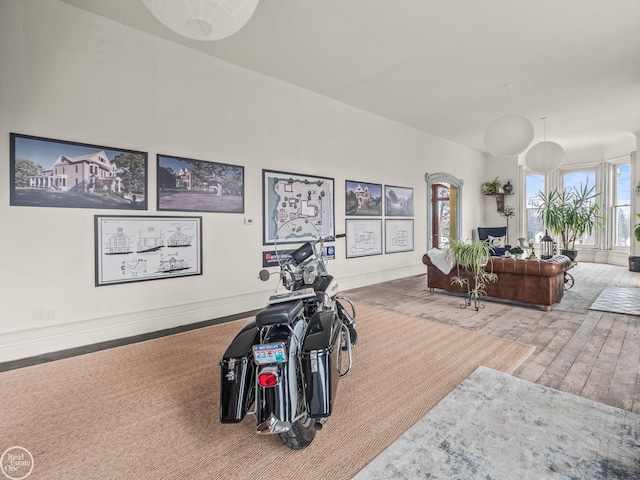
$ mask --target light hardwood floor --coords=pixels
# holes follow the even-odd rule
[[[517,377],[640,414],[640,316],[589,310],[591,303],[605,287],[623,287],[640,288],[640,273],[629,271],[627,267],[580,262],[571,272],[575,279],[575,287],[566,291],[563,300],[546,313],[542,307],[490,300],[484,302],[485,307],[478,312],[471,308],[460,309],[461,297],[438,290],[431,295],[426,287],[426,275],[409,277],[347,291],[345,295],[355,302],[366,302],[411,315],[535,346],[535,352],[513,373]]]

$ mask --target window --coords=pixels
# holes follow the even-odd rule
[[[449,246],[451,232],[450,191],[449,184],[437,183],[433,183],[432,187],[432,247],[441,249]]]
[[[615,250],[619,252],[628,252],[633,242],[633,227],[635,218],[632,218],[632,205],[633,195],[631,157],[626,156],[597,163],[564,166],[544,176],[525,171],[524,179],[525,197],[523,206],[527,210],[522,222],[529,241],[533,237],[537,242],[544,233],[544,227],[537,219],[536,213],[538,202],[537,191],[546,192],[557,187],[559,191],[595,187],[594,192],[598,195],[591,201],[598,204],[600,215],[605,218],[604,225],[595,229],[591,235],[583,235],[576,239],[576,248],[580,250]]]
[[[425,174],[425,179],[427,183],[428,204],[427,213],[427,248],[446,248],[451,239],[458,239],[460,234],[459,229],[461,217],[462,180],[446,173]]]
[[[597,180],[596,171],[594,170],[577,170],[564,173],[562,176],[562,188],[566,190],[569,189],[576,189],[580,191],[585,187],[590,188],[596,185]],[[596,232],[595,231],[590,234],[585,234],[577,238],[575,243],[577,249],[581,246],[595,246],[595,236]]]
[[[612,218],[612,243],[614,247],[630,247],[630,229],[631,223],[630,219],[631,199],[630,163],[613,165],[613,189],[612,196],[613,200],[611,220]]]
[[[538,192],[544,192],[545,184],[545,179],[543,175],[537,174],[527,174],[526,179],[525,191],[526,199],[525,207],[527,213],[526,218],[527,240],[529,241],[534,240],[537,244],[544,234],[544,228],[543,221],[537,218],[537,208],[539,203]]]

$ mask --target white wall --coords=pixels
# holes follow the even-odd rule
[[[510,246],[516,246],[518,242],[517,238],[521,236],[527,236],[521,233],[519,227],[523,210],[519,204],[518,200],[519,196],[522,193],[519,178],[518,157],[500,158],[487,154],[486,157],[486,169],[484,179],[478,183],[476,188],[481,189],[481,185],[487,181],[493,181],[497,176],[504,184],[509,178],[513,186],[513,195],[504,195],[504,205],[510,205],[516,208],[516,215],[508,220],[508,238]],[[496,198],[493,196],[485,196],[483,203],[485,211],[484,224],[476,226],[494,227],[507,226],[507,220],[501,216],[497,209]]]
[[[344,188],[346,179],[411,187],[415,188],[415,251],[345,260],[343,239],[337,242],[337,259],[328,266],[344,289],[425,272],[420,259],[426,248],[426,199],[425,172],[444,171],[467,181],[463,201],[463,234],[467,235],[483,216],[484,197],[472,185],[484,177],[484,160],[481,154],[265,76],[257,74],[154,37],[55,0],[0,0],[0,152],[0,166],[5,178],[0,187],[0,217],[2,221],[0,283],[2,310],[0,317],[0,362],[233,314],[260,308],[275,286],[274,279],[265,284],[257,279],[263,249],[261,231],[261,168],[335,177],[336,197],[336,233],[344,232]],[[245,215],[203,213],[204,275],[101,287],[94,287],[94,214],[130,214],[126,211],[9,206],[9,132],[149,152],[149,214],[155,214],[155,154],[160,153],[245,166]],[[54,308],[54,320],[44,321],[44,309]],[[254,219],[254,226],[244,225],[245,216]]]

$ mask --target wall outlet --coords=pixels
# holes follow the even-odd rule
[[[247,225],[253,225],[253,219],[251,218],[244,218],[244,224]]]
[[[55,311],[54,307],[48,306],[49,307],[44,307],[43,312],[43,320],[46,321],[53,321],[55,317]]]

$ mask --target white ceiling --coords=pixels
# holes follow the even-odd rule
[[[509,112],[527,117],[536,129],[536,141],[542,141],[543,127],[542,117],[546,117],[546,139],[558,142],[568,149],[610,141],[640,130],[640,0],[261,0],[251,21],[234,36],[215,42],[200,42],[181,37],[160,24],[139,0],[62,0],[67,3],[149,33],[282,80],[426,132],[484,152],[483,131],[495,119]]]

